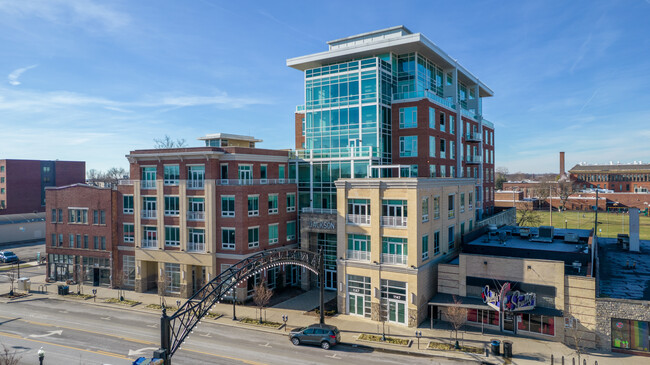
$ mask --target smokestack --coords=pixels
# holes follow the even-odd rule
[[[559,153],[560,161],[559,159],[560,167],[560,176],[563,177],[566,175],[565,172],[565,152],[561,152]]]

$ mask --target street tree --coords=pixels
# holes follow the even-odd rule
[[[3,349],[0,352],[0,365],[17,365],[20,363],[21,357],[17,355],[15,350],[11,351],[6,345],[2,344]]]
[[[570,196],[576,191],[573,183],[569,181],[561,181],[559,182],[558,183],[558,195],[560,199],[561,203],[562,210],[565,211],[566,209],[566,204]]]
[[[10,290],[9,295],[12,296],[14,295],[15,285],[15,283],[17,279],[17,275],[12,266],[12,268],[6,271],[5,274],[10,283]]]
[[[262,312],[264,308],[269,302],[273,294],[273,291],[267,287],[264,283],[260,283],[255,287],[253,295],[253,300],[260,312],[260,316],[259,323],[263,323]]]
[[[462,300],[454,294],[453,299],[453,306],[447,307],[447,317],[449,321],[454,329],[455,333],[455,348],[460,348],[458,341],[458,332],[465,323],[467,319],[467,309],[461,306],[462,304]]]

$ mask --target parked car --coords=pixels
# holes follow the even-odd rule
[[[340,342],[340,333],[337,327],[331,325],[321,324],[312,324],[311,326],[296,328],[290,331],[289,337],[291,342],[296,346],[302,343],[308,344],[319,345],[324,349],[327,350]]]
[[[0,261],[3,261],[1,262],[6,263],[19,262],[19,260],[17,256],[12,252],[10,251],[0,251]]]

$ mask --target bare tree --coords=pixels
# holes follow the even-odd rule
[[[253,300],[256,305],[259,309],[260,313],[260,318],[259,323],[263,323],[262,312],[263,308],[268,304],[273,294],[272,290],[268,288],[262,282],[255,287],[253,295]]]
[[[88,183],[97,185],[101,184],[114,186],[118,184],[119,180],[123,179],[128,178],[129,172],[121,167],[112,167],[105,172],[98,170],[92,169],[87,172],[86,178]]]
[[[520,226],[527,226],[532,227],[541,225],[541,218],[539,214],[534,210],[533,202],[527,201],[519,205],[523,207],[521,209],[517,209],[517,216],[518,214],[517,225]]]
[[[557,183],[559,184],[557,189],[559,197],[561,201],[561,206],[563,211],[567,210],[566,209],[566,204],[569,198],[575,191],[575,186],[569,181],[561,181]]]
[[[125,300],[124,299],[124,287],[125,279],[123,275],[123,273],[119,273],[115,275],[114,274],[113,282],[113,286],[117,291],[117,299],[121,301]]]
[[[505,167],[497,167],[496,170],[495,188],[498,190],[502,190],[503,188],[503,183],[508,181],[508,169]]]
[[[77,293],[81,295],[82,289],[82,285],[84,277],[84,273],[82,265],[79,264],[75,266],[75,275],[74,275],[77,286]]]
[[[567,329],[566,333],[569,338],[570,346],[574,347],[574,351],[578,358],[578,364],[581,364],[581,356],[586,353],[587,346],[585,345],[584,338],[586,334],[586,331],[580,329],[580,321],[576,318],[572,318],[572,326],[568,329]]]
[[[153,146],[157,149],[180,148],[187,147],[185,139],[174,139],[168,135],[166,135],[162,138],[154,138],[155,145]]]
[[[458,336],[458,332],[460,328],[464,325],[467,319],[467,309],[461,306],[462,304],[462,300],[454,294],[453,299],[453,306],[447,308],[447,317],[449,321],[453,327],[455,332],[455,348],[459,349]]]
[[[161,307],[166,308],[165,297],[167,294],[169,282],[169,280],[166,274],[163,269],[163,274],[160,278],[159,276],[158,285],[158,292],[160,299],[160,303]]]
[[[17,355],[15,349],[13,352],[8,349],[6,345],[3,344],[2,346],[3,348],[1,352],[0,350],[0,365],[18,365],[21,359],[21,357]]]

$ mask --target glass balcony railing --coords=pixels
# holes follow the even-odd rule
[[[433,102],[447,108],[454,110],[457,108],[452,102],[447,99],[441,97],[429,90],[425,90],[423,91],[418,91],[398,93],[393,94],[393,102],[409,99],[421,98],[425,97],[429,99]]]
[[[141,247],[144,248],[150,249],[153,248],[157,248],[157,240],[153,239],[142,239],[141,243]]]
[[[322,149],[309,149],[292,151],[290,157],[292,159],[305,159],[328,158],[340,158],[363,157],[377,157],[377,148],[372,146],[362,146],[360,147],[346,147]]]
[[[492,129],[494,129],[494,124],[491,122],[485,119],[482,119],[482,124]]]
[[[156,219],[157,217],[157,211],[155,210],[142,210],[141,213],[141,218],[146,219]]]
[[[461,108],[461,115],[471,119],[477,121],[477,118],[475,113],[468,110],[464,109]]]
[[[369,225],[370,223],[370,216],[368,215],[362,215],[348,214],[347,217],[347,221],[348,223],[364,225]]]
[[[475,131],[471,131],[467,133],[465,138],[468,141],[480,142],[482,138],[480,133],[479,133]]]
[[[302,213],[324,214],[336,214],[338,210],[334,209],[318,208],[303,207],[301,210]]]
[[[141,183],[141,189],[155,189],[156,187],[156,181],[154,180],[142,180]]]
[[[397,216],[382,216],[382,223],[381,221],[382,226],[395,227],[406,227],[407,225],[407,217]]]
[[[241,185],[264,185],[287,184],[295,184],[297,179],[216,179],[216,185],[232,185],[236,186]]]
[[[304,112],[305,110],[305,105],[297,105],[296,108],[296,112]]]
[[[188,252],[205,252],[205,244],[202,242],[188,242],[188,244],[187,248]]]
[[[470,155],[465,157],[465,161],[466,163],[475,164],[480,164],[482,161],[482,156],[476,155]]]
[[[370,261],[370,258],[371,254],[369,251],[351,250],[347,250],[347,257],[349,260],[364,261]]]
[[[187,219],[193,221],[204,221],[205,219],[205,213],[202,211],[189,211],[187,214]]]
[[[407,265],[407,257],[406,255],[394,254],[389,254],[383,253],[382,256],[382,263],[387,264]]]

